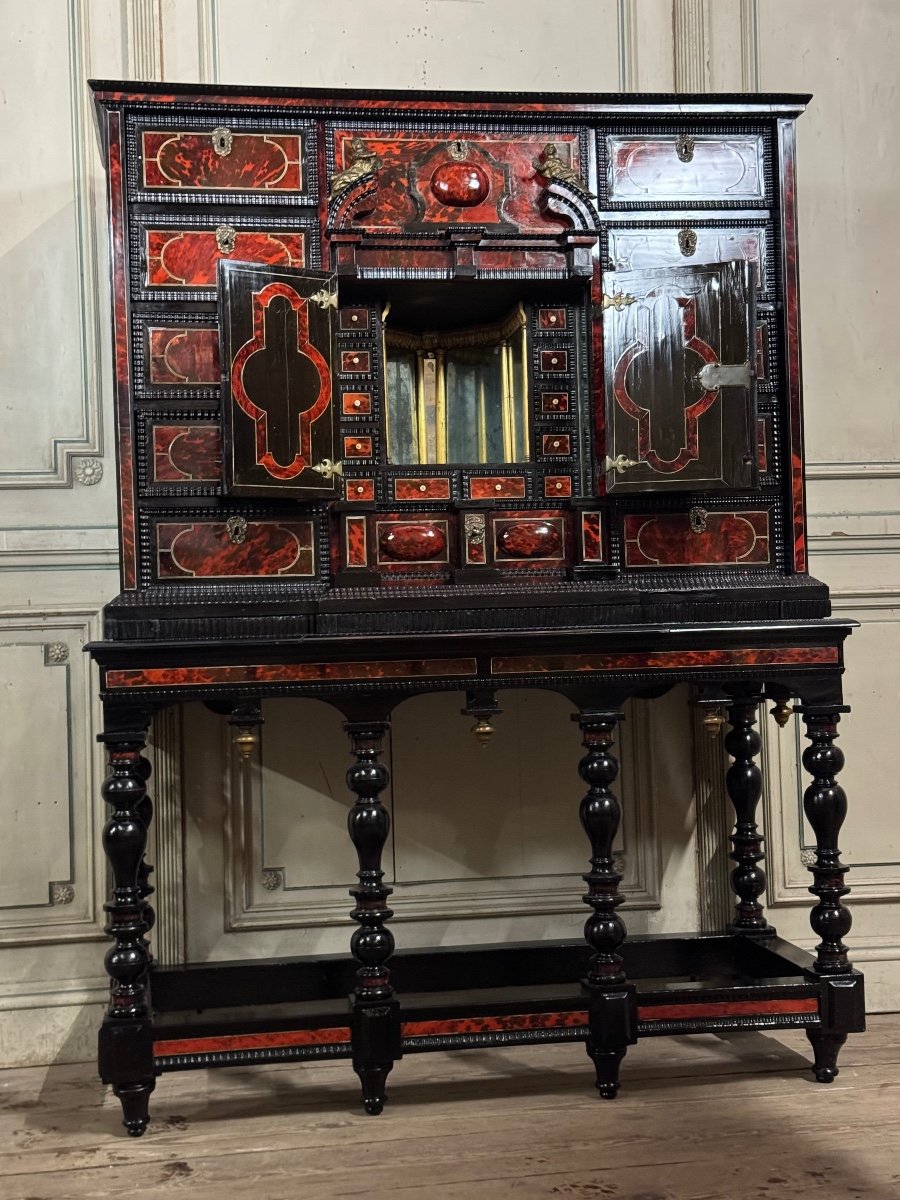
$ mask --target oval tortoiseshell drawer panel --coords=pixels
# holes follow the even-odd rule
[[[213,128],[198,128],[187,121],[180,128],[143,128],[137,134],[140,158],[136,182],[141,190],[216,191],[259,192],[296,194],[309,191],[305,168],[305,140],[303,132],[282,130],[252,131],[237,130],[224,125]]]
[[[697,508],[690,513],[630,514],[624,517],[625,567],[654,568],[712,566],[762,566],[770,563],[769,513],[766,509],[729,512],[707,512]]]
[[[250,521],[237,516],[228,522],[221,520],[204,520],[160,521],[155,525],[156,575],[159,580],[265,577],[306,577],[314,575],[313,522],[306,520],[270,520]]]
[[[673,134],[609,135],[606,140],[608,199],[613,202],[647,201],[664,203],[691,200],[752,203],[765,201],[764,136],[760,134]]]

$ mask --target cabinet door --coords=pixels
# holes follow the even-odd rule
[[[307,499],[335,497],[339,480],[334,473],[336,435],[332,379],[332,314],[336,309],[336,280],[329,275],[298,269],[269,267],[225,260],[219,264],[218,286],[223,366],[222,408],[224,443],[223,461],[226,492],[231,495]]]
[[[755,356],[750,347],[750,332],[754,327],[755,280],[753,266],[745,262],[607,274],[604,278],[604,346],[607,436],[606,479],[608,492],[632,492],[753,488],[757,483]]]

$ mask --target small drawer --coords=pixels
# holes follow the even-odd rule
[[[345,459],[360,458],[370,458],[373,453],[373,438],[370,436],[345,436],[343,442]]]
[[[712,566],[762,566],[770,563],[769,524],[769,511],[765,509],[725,512],[708,512],[698,507],[688,513],[630,514],[624,516],[624,559],[626,567],[657,568]]]
[[[376,561],[379,567],[392,566],[401,568],[405,565],[426,564],[446,565],[449,561],[450,525],[448,518],[434,518],[429,515],[415,516],[405,519],[379,519],[374,522],[375,533]]]
[[[218,424],[201,424],[181,422],[160,422],[152,425],[152,453],[149,465],[149,482],[154,485],[163,485],[189,483],[219,483],[221,478],[222,454],[222,439]]]
[[[134,216],[131,226],[132,291],[136,299],[166,299],[169,292],[178,300],[211,299],[215,293],[218,262],[224,259],[282,267],[316,267],[318,258],[314,245],[311,217],[275,221],[229,213],[199,218],[191,214],[178,213],[165,216],[156,214]]]
[[[537,314],[537,326],[539,331],[554,331],[567,329],[568,323],[568,315],[565,308],[540,308]]]
[[[520,476],[508,477],[471,477],[469,481],[469,498],[474,499],[525,498],[526,488],[525,478]]]
[[[369,310],[365,308],[341,308],[339,313],[338,325],[341,332],[367,332],[369,328]]]
[[[606,139],[608,198],[612,203],[642,201],[657,203],[676,203],[693,200],[722,202],[761,203],[766,199],[764,136],[760,134],[714,134],[672,133],[630,136],[610,135]]]
[[[445,477],[439,478],[417,478],[397,478],[394,482],[394,499],[399,500],[410,500],[433,499],[448,500],[451,494],[450,479]]]
[[[355,348],[348,350],[341,350],[340,355],[340,371],[344,374],[368,374],[371,370],[371,353],[367,350]]]
[[[367,392],[345,392],[342,396],[342,411],[344,415],[371,415],[372,407],[371,394]]]
[[[166,388],[189,389],[217,387],[221,382],[218,328],[203,327],[158,319],[141,322],[139,350],[135,364],[136,384],[142,388]]]
[[[767,231],[764,226],[716,227],[685,223],[680,226],[610,226],[608,238],[608,251],[611,269],[617,271],[640,270],[650,268],[692,266],[744,260],[757,264],[758,290],[763,294],[767,289]]]
[[[498,566],[506,562],[520,562],[557,564],[565,558],[565,518],[559,515],[536,512],[511,516],[498,516],[493,519],[494,558]]]
[[[541,454],[546,457],[561,456],[568,456],[571,452],[571,439],[569,434],[552,433],[541,435]]]
[[[374,479],[350,478],[344,480],[344,498],[349,501],[375,501],[375,484]]]
[[[565,475],[563,476],[547,476],[544,478],[543,485],[544,496],[548,498],[555,497],[570,497],[572,494],[572,480],[570,476]]]
[[[564,374],[568,372],[569,366],[569,354],[567,350],[557,348],[539,351],[539,368],[542,373],[551,374]]]
[[[155,527],[156,575],[161,580],[313,576],[314,572],[313,521],[271,520],[252,521],[236,515],[228,521],[204,520],[160,521]]]
[[[176,127],[166,128],[153,127],[138,129],[134,135],[139,147],[139,164],[136,181],[138,189],[151,192],[171,191],[207,194],[211,192],[263,193],[290,196],[310,191],[305,170],[307,131],[270,129],[253,132],[234,129],[225,124],[199,124],[186,119]]]
[[[541,395],[541,409],[542,413],[568,413],[570,410],[570,397],[568,392],[543,392]]]

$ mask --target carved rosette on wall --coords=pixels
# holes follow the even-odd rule
[[[69,881],[62,882],[50,882],[50,903],[55,906],[60,905],[67,905],[73,903],[75,896],[75,888]]]
[[[263,888],[270,892],[283,889],[284,884],[283,871],[279,868],[264,869],[261,874],[261,880]]]
[[[63,642],[55,642],[44,645],[44,665],[46,666],[66,664],[69,660],[69,648],[67,644]]]
[[[73,462],[73,471],[76,482],[83,486],[92,486],[100,482],[103,476],[103,464],[98,458],[75,458]]]

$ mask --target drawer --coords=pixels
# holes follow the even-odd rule
[[[568,413],[570,410],[570,396],[568,392],[541,392],[541,412],[545,414]]]
[[[350,459],[371,458],[373,454],[373,437],[366,435],[353,435],[343,437],[343,458]]]
[[[571,497],[573,489],[572,482],[572,477],[568,475],[561,475],[559,476],[545,476],[543,483],[543,493],[546,498],[554,498]]]
[[[156,578],[162,581],[169,580],[228,578],[308,577],[314,575],[313,522],[308,520],[250,520],[237,516],[228,520],[161,520],[154,527]]]
[[[566,559],[566,517],[557,512],[535,512],[495,515],[492,519],[494,561],[499,567],[505,564],[522,563],[557,566]]]
[[[369,416],[372,412],[372,397],[370,392],[361,392],[351,391],[342,393],[342,414],[348,416]]]
[[[478,476],[469,478],[469,498],[478,499],[524,498],[526,494],[526,485],[525,478],[521,476],[490,476],[484,477]]]
[[[707,512],[698,508],[689,513],[627,514],[624,518],[624,565],[633,568],[657,568],[715,566],[762,566],[771,563],[769,531],[770,514],[768,509]]]
[[[316,196],[314,173],[310,176],[309,166],[314,166],[315,133],[312,124],[267,123],[261,128],[241,128],[235,123],[218,122],[214,117],[198,120],[187,115],[165,115],[146,124],[130,118],[129,193],[134,198],[151,199],[163,193],[175,193],[186,198],[210,200],[210,193],[221,193],[223,199],[241,200],[248,192],[281,197],[296,203],[299,197],[314,203]]]
[[[758,291],[763,294],[769,290],[767,250],[768,230],[764,224],[757,225],[713,226],[692,223],[676,224],[671,222],[664,225],[610,226],[608,236],[608,258],[612,270],[623,271],[723,263],[731,261],[748,261],[757,265]]]
[[[174,214],[141,214],[132,218],[131,234],[132,292],[136,299],[208,300],[215,297],[217,262],[228,259],[277,266],[315,268],[318,264],[318,232],[310,218],[288,217],[282,221],[231,214],[205,214],[201,216]]]
[[[541,453],[543,457],[566,456],[571,455],[571,438],[569,434],[557,433],[541,434]]]
[[[450,517],[427,514],[391,514],[371,518],[372,539],[374,548],[374,561],[379,570],[398,571],[421,565],[444,571],[449,563],[452,531]]]
[[[371,478],[344,478],[344,496],[345,500],[361,502],[371,502],[375,500],[375,481]]]
[[[152,448],[149,461],[148,482],[152,485],[169,485],[189,483],[219,483],[221,479],[222,453],[222,438],[218,423],[179,422],[163,420],[151,426]]]
[[[216,393],[221,383],[221,373],[218,329],[212,325],[198,323],[196,319],[165,314],[153,316],[135,314],[134,319],[134,381],[137,394],[148,397],[182,394],[198,396]]]
[[[612,203],[643,201],[654,203],[681,203],[694,200],[719,203],[736,202],[744,204],[765,203],[767,194],[765,165],[766,153],[765,138],[762,133],[732,134],[667,133],[644,135],[608,135],[605,140],[607,200]]]
[[[415,500],[430,499],[449,500],[451,495],[451,480],[447,477],[434,478],[422,477],[395,478],[393,491],[395,500]]]

